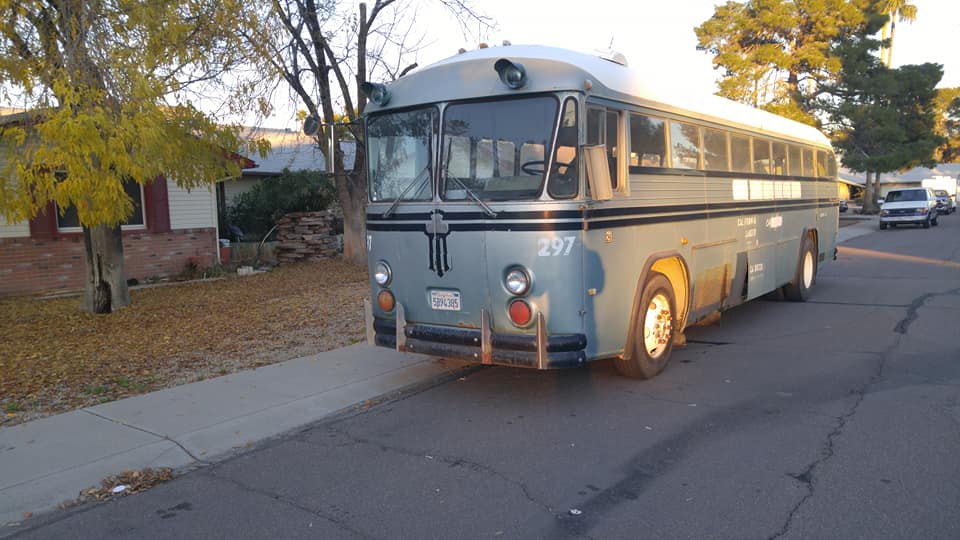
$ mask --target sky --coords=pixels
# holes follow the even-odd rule
[[[681,84],[702,88],[704,92],[715,92],[718,72],[713,69],[710,55],[696,50],[696,38],[693,29],[711,16],[721,0],[591,0],[574,2],[569,0],[473,0],[472,5],[495,21],[497,27],[489,32],[487,42],[492,45],[507,40],[514,44],[534,44],[556,46],[588,52],[600,49],[612,49],[623,53],[632,67],[647,70],[651,75],[677,78]],[[893,66],[930,62],[943,63],[945,72],[941,87],[960,87],[960,3],[955,0],[911,0],[918,8],[918,19],[912,23],[897,23],[893,56]],[[425,0],[431,8],[422,10],[419,16],[427,21],[426,45],[414,59],[423,67],[454,54],[460,48],[474,49],[478,42],[463,37],[460,27],[437,6],[439,2]],[[280,91],[277,114],[263,122],[264,126],[297,129],[296,122],[292,121],[288,103],[281,103],[287,94]]]

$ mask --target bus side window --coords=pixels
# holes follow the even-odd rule
[[[577,116],[577,103],[575,99],[569,97],[565,102],[557,137],[553,169],[550,175],[548,186],[548,194],[552,197],[557,199],[570,198],[576,196],[579,189],[579,167],[577,156],[578,138],[579,134]]]
[[[816,153],[817,162],[816,163],[816,176],[821,177],[827,176],[827,163],[826,152],[818,150]]]
[[[749,137],[731,134],[730,140],[731,167],[733,172],[740,172],[747,173],[751,172],[750,145]]]
[[[727,133],[719,130],[708,128],[702,128],[703,142],[703,158],[705,170],[722,171],[728,171],[727,140]]]
[[[834,179],[837,175],[837,163],[835,155],[832,152],[827,155],[827,175]]]
[[[609,168],[610,166],[611,187],[615,190],[620,190],[618,155],[620,150],[619,137],[620,122],[619,120],[620,114],[616,111],[610,111],[608,110],[606,114],[606,139],[605,143],[607,148]]]
[[[604,109],[590,107],[587,112],[586,145],[591,146],[599,145],[604,143],[603,139],[605,114]]]
[[[699,157],[699,130],[697,126],[680,122],[671,121],[670,125],[672,168],[694,169],[698,169]]]
[[[639,114],[630,114],[630,158],[629,165],[631,169],[642,167],[666,167],[665,156],[666,152],[664,120]]]
[[[802,150],[802,154],[803,176],[814,176],[813,155],[813,150],[809,148],[805,147]]]
[[[772,145],[772,162],[773,168],[772,173],[778,175],[787,175],[786,164],[787,159],[786,152],[786,146],[784,143],[774,142]]]
[[[771,174],[770,161],[770,140],[756,138],[753,141],[753,168],[754,172],[764,174]]]
[[[788,145],[788,174],[791,176],[802,176],[802,171],[800,153],[800,147],[793,145]]]
[[[591,146],[600,145],[605,145],[611,183],[611,187],[615,190],[620,190],[618,159],[619,147],[619,112],[600,108],[589,108],[587,118],[587,145]]]

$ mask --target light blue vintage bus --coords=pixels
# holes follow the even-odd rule
[[[575,367],[597,359],[612,358],[621,374],[648,379],[665,369],[675,344],[684,344],[684,328],[715,319],[721,311],[781,289],[788,300],[805,301],[822,264],[834,257],[838,222],[836,163],[828,139],[812,127],[710,95],[687,96],[682,92],[659,90],[652,79],[670,76],[630,69],[621,54],[592,55],[539,46],[501,46],[462,53],[384,85],[366,84],[364,90],[371,100],[365,115],[369,196],[366,221],[372,300],[367,306],[367,336],[370,344],[430,355],[471,359],[481,363],[545,369]]]

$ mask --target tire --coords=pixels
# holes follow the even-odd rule
[[[622,375],[633,378],[648,379],[657,375],[665,369],[670,359],[676,331],[676,303],[674,290],[668,279],[663,274],[651,272],[643,288],[635,316],[634,326],[631,330],[632,353],[629,359],[625,357],[615,360],[615,366]]]
[[[935,214],[931,221],[931,225],[934,226],[938,226],[939,222],[939,213]]]
[[[922,227],[925,229],[929,229],[931,226],[931,220],[929,217],[922,223]]]
[[[814,242],[811,237],[808,235],[804,237],[793,280],[783,287],[784,296],[788,300],[796,302],[802,302],[808,299],[810,290],[816,281],[817,267],[817,256]]]
[[[887,228],[887,224],[885,223],[880,223],[879,225],[879,229],[882,230],[886,230]]]

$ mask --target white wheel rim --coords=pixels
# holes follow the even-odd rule
[[[804,256],[802,272],[802,276],[804,288],[808,289],[813,285],[814,267],[813,255],[811,251],[807,251]]]
[[[650,301],[644,317],[644,324],[643,328],[645,349],[650,357],[655,359],[661,356],[668,347],[672,332],[673,320],[670,303],[667,297],[661,293],[657,293]]]

